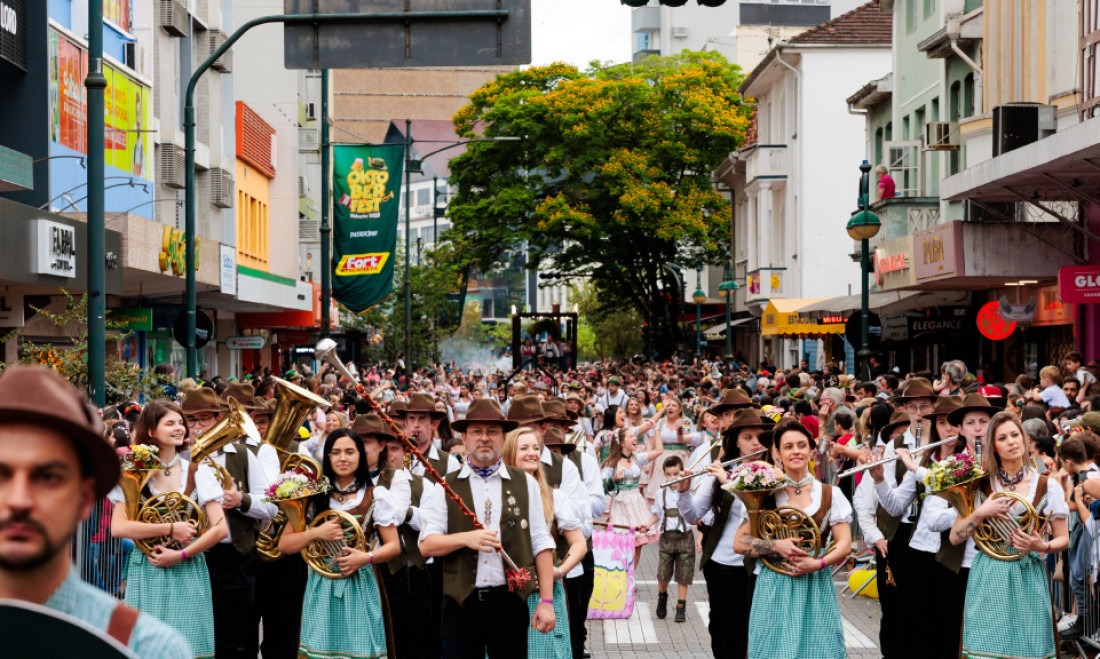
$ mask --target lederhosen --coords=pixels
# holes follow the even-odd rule
[[[255,452],[258,448],[240,442],[233,444],[235,452],[224,452],[224,465],[243,497],[240,508],[224,511],[231,538],[230,543],[217,543],[205,553],[211,582],[216,656],[220,659],[229,658],[248,658],[251,650],[256,647],[256,639],[258,634],[257,621],[253,613],[255,594],[255,580],[258,562],[255,553],[255,543],[258,526],[257,520],[248,517],[241,511],[248,509],[253,503],[249,494],[249,476],[248,451]]]
[[[591,537],[586,539],[587,551],[580,563],[583,573],[576,577],[566,577],[563,581],[566,593],[572,649],[574,659],[582,659],[587,636],[586,622],[588,606],[594,587],[594,557]],[[579,448],[564,456],[575,465],[583,483],[585,477],[582,456],[582,452]],[[585,506],[590,505],[586,499]]]
[[[713,521],[705,530],[702,540],[702,550],[699,564],[706,584],[710,606],[708,628],[711,638],[712,655],[717,659],[746,659],[748,651],[748,626],[755,581],[750,562],[746,558],[745,565],[727,565],[710,560],[729,521],[729,515],[736,502],[736,496],[722,488],[716,480],[713,486],[712,505]],[[718,446],[712,452],[713,459],[717,459]]]
[[[907,658],[922,659],[926,656],[924,645],[910,642],[914,620],[921,620],[928,613],[922,609],[922,589],[926,589],[933,580],[934,571],[929,563],[910,547],[910,540],[920,513],[920,497],[916,501],[918,509],[912,523],[903,524],[901,521],[908,511],[898,516],[892,516],[878,503],[876,514],[876,524],[886,539],[888,555],[884,557],[876,551],[877,586],[882,613],[880,628],[880,647],[885,659]],[[895,485],[900,484],[908,470],[899,459],[895,464]],[[894,450],[906,448],[903,435],[893,439]],[[888,585],[886,570],[888,564],[896,585]]]
[[[412,517],[413,508],[419,508],[425,485],[425,477],[410,474],[411,501],[403,522],[397,528],[401,550],[400,554],[386,564],[386,569],[379,570],[386,591],[393,622],[393,632],[396,650],[400,657],[438,657],[440,652],[439,612],[432,600],[433,584],[427,566],[427,560],[420,552],[418,546],[419,532],[407,524]]]
[[[526,659],[529,622],[527,598],[538,586],[533,577],[524,589],[516,592],[509,591],[507,585],[475,588],[478,564],[482,557],[482,552],[463,547],[441,558],[444,595],[442,629],[444,655],[449,659],[465,659],[484,656],[488,652],[489,659],[513,658]],[[535,577],[534,559],[529,528],[529,512],[527,474],[516,467],[502,466],[509,473],[509,480],[502,479],[491,486],[499,486],[503,510],[493,512],[499,519],[500,537],[503,548],[517,565],[528,570]],[[461,511],[456,503],[447,498],[448,535],[476,530],[473,524]],[[458,472],[447,475],[446,481],[471,510],[475,510],[469,478],[460,478]]]
[[[659,575],[665,570],[668,577],[665,581],[669,582],[676,577],[676,563],[689,564],[689,568],[684,571],[683,577],[684,581],[677,583],[691,584],[694,573],[695,547],[695,539],[690,526],[683,517],[676,505],[668,506],[668,499],[669,489],[662,489],[657,495],[662,508],[660,523],[659,551],[660,557],[658,571]],[[675,520],[675,529],[669,530],[667,522],[671,519]],[[665,561],[671,561],[671,565],[665,569]]]
[[[249,651],[249,657],[256,656],[252,649],[257,649],[265,659],[296,659],[298,654],[299,634],[301,626],[302,609],[308,570],[299,552],[294,554],[285,554],[273,561],[260,558],[257,568],[255,586],[254,626],[262,631],[259,639],[248,638],[254,645]],[[293,439],[286,449],[286,453],[299,453],[299,442]]]

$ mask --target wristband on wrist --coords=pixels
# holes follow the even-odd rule
[[[828,566],[824,557],[820,559],[820,569],[823,570]]]
[[[544,604],[553,605],[554,601],[552,598],[540,598],[540,603]]]
[[[182,558],[182,560],[186,560],[187,558],[186,550],[185,549],[181,549],[180,551]]]
[[[1051,553],[1052,544],[1051,541],[1049,541],[1047,542],[1046,553]]]
[[[374,556],[373,552],[368,552],[367,557],[368,555],[368,563],[373,565],[374,561]]]

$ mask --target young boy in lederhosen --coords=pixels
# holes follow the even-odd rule
[[[678,598],[674,618],[676,622],[686,622],[686,603],[688,587],[693,581],[696,556],[696,542],[691,526],[680,514],[676,501],[677,493],[670,488],[661,488],[654,502],[653,513],[660,519],[659,532],[659,562],[657,576],[659,594],[656,614],[659,619],[664,619],[667,614],[668,587],[674,576],[678,588]],[[665,460],[663,467],[665,482],[679,477],[684,468],[680,456],[671,456]]]

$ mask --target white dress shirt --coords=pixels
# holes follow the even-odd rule
[[[585,523],[578,515],[577,507],[570,504],[568,495],[562,489],[553,489],[554,516],[559,532],[579,529],[584,532]],[[565,576],[570,579],[584,575],[582,563],[578,562]],[[591,521],[588,525],[588,535],[591,535]],[[559,556],[558,559],[564,559],[564,556]]]
[[[467,463],[458,471],[458,479],[469,479],[472,495],[473,509],[486,529],[500,532],[500,521],[504,515],[504,501],[511,487],[527,487],[528,509],[526,517],[528,521],[533,557],[543,551],[553,551],[556,545],[550,534],[545,520],[539,486],[532,477],[524,475],[525,483],[512,483],[511,475],[503,466],[495,471],[488,479],[483,479],[472,470]],[[421,508],[423,524],[420,534],[420,543],[432,535],[449,533],[448,527],[447,498],[442,487],[437,487],[423,499]],[[478,564],[474,588],[486,588],[506,585],[503,562],[499,552],[479,552]],[[490,503],[491,515],[486,519],[485,509],[487,499]]]
[[[581,452],[580,457],[583,469],[583,483],[587,493],[587,501],[586,516],[587,528],[584,532],[586,538],[590,538],[593,520],[602,516],[607,512],[608,498],[603,488],[600,468],[596,458],[585,452]]]
[[[583,519],[588,508],[589,498],[589,491],[581,477],[577,468],[569,459],[562,456],[562,479],[558,488],[568,495],[567,505],[573,508],[573,514],[578,518]],[[543,447],[540,455],[541,463],[549,467],[553,461],[553,454],[548,448]]]
[[[871,547],[878,541],[884,539],[884,535],[877,525],[876,516],[878,501],[872,478],[865,473],[854,494],[853,501],[855,511],[864,540],[866,546]]]
[[[717,563],[730,566],[744,566],[744,557],[734,551],[734,541],[738,529],[747,519],[747,513],[740,499],[734,496],[723,531],[710,558]],[[690,490],[679,494],[676,504],[687,523],[695,524],[704,520],[705,516],[712,513],[716,478],[710,474],[701,476],[694,494]]]
[[[884,501],[881,497],[882,487],[887,486],[892,490],[899,486],[896,477],[896,463],[889,463],[884,466],[884,483],[875,485],[876,494],[880,496],[879,501]],[[901,523],[912,524],[916,522],[910,514],[910,508],[902,510],[898,513],[889,513],[893,516],[901,515]],[[907,449],[912,450],[916,444],[915,438],[907,428],[903,437],[903,444]],[[893,441],[886,444],[882,459],[889,459],[897,455]],[[869,474],[865,473],[864,480],[869,479]]]
[[[245,447],[234,444],[229,444],[212,456],[213,461],[225,468],[226,453],[244,452],[248,461],[248,478],[247,491],[241,493],[250,496],[250,504],[247,511],[241,511],[244,516],[254,519],[264,521],[274,518],[278,511],[277,504],[263,501],[270,485],[264,469],[258,457]],[[231,531],[227,523],[227,536],[220,543],[231,543]]]
[[[256,454],[269,484],[277,481],[282,472],[278,453],[273,446],[264,442],[249,438],[243,442],[252,447],[258,447]]]
[[[220,504],[223,498],[224,493],[216,476],[212,469],[206,465],[200,465],[196,470],[194,486],[194,491],[189,493],[175,490],[195,500],[200,507],[204,507],[210,501],[216,501]],[[120,487],[116,485],[108,494],[107,498],[115,504],[121,504],[125,503],[125,497]],[[191,463],[181,456],[178,466],[181,474],[181,486],[186,484],[186,477]],[[160,494],[154,486],[154,481],[150,480],[148,487],[152,495]]]
[[[672,492],[670,488],[661,488],[658,493],[655,499],[651,510],[660,520],[660,533],[671,531],[690,532],[691,527],[683,517],[682,512],[679,518],[672,516],[666,516],[665,509],[672,508],[678,509],[678,497],[671,497]]]

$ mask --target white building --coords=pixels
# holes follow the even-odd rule
[[[816,366],[821,346],[835,359],[852,363],[838,337],[825,347],[813,335],[837,332],[836,327],[786,336],[769,336],[768,325],[776,314],[763,315],[769,304],[787,299],[822,298],[858,293],[860,266],[849,257],[853,246],[844,226],[856,206],[861,162],[865,157],[866,131],[864,117],[849,112],[845,99],[849,90],[891,71],[891,15],[870,2],[787,41],[778,43],[745,81],[740,92],[757,101],[755,133],[716,173],[718,181],[733,189],[735,200],[734,256],[737,277],[746,283],[738,297],[738,306],[762,318],[762,341],[753,347],[758,355],[769,355],[780,367],[789,367],[806,357]]]

